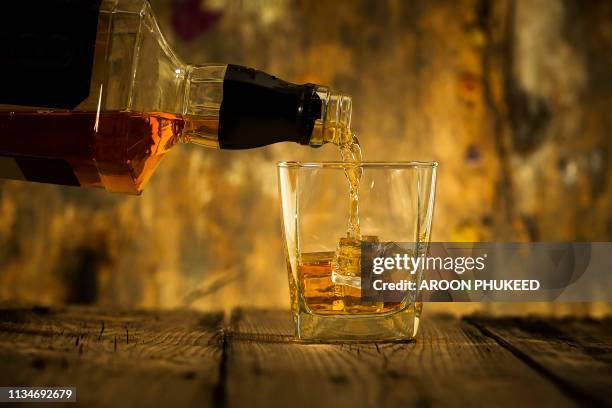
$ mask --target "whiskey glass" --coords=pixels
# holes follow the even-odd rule
[[[404,341],[413,339],[417,332],[422,306],[415,293],[408,293],[402,301],[386,302],[362,300],[358,266],[342,279],[338,278],[339,257],[357,251],[355,262],[359,262],[359,242],[373,240],[394,243],[414,243],[418,256],[427,251],[433,215],[437,162],[361,162],[357,163],[337,162],[277,162],[281,207],[281,217],[292,310],[295,326],[295,334],[298,339],[313,342],[358,341]],[[347,236],[351,207],[347,174],[351,171],[360,173],[358,189],[358,215],[360,235],[357,244]],[[420,270],[415,276],[418,281],[423,274]]]

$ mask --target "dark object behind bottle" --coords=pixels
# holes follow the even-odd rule
[[[99,9],[101,0],[73,0],[51,1],[8,1],[3,3],[0,15],[0,46],[3,54],[0,64],[0,104],[5,104],[68,109],[72,109],[88,97],[90,89],[90,80],[92,72]]]

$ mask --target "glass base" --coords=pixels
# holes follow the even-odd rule
[[[414,339],[418,329],[420,317],[420,308],[411,305],[399,311],[382,314],[364,315],[323,315],[306,312],[299,312],[294,315],[296,327],[296,336],[301,340],[312,342],[344,342],[348,341],[367,342],[391,341],[392,342],[409,341]]]

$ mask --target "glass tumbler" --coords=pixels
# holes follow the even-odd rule
[[[278,162],[278,169],[281,215],[285,252],[296,337],[302,340],[317,342],[352,341],[403,341],[413,339],[417,332],[422,305],[417,298],[418,293],[411,291],[400,301],[389,302],[365,300],[361,297],[359,256],[361,242],[414,243],[414,255],[419,256],[427,251],[433,215],[437,162],[365,162],[355,163],[333,162]],[[358,183],[353,189],[358,199],[350,195],[349,175],[357,175]],[[421,280],[422,270],[414,275],[415,280]]]

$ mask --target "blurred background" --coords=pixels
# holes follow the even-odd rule
[[[354,96],[353,126],[360,138],[366,160],[438,160],[440,164],[432,240],[439,241],[612,241],[612,2],[568,0],[346,0],[327,2],[308,0],[152,0],[161,29],[182,59],[194,63],[218,62],[242,64],[267,71],[289,81],[327,84]],[[219,151],[180,145],[167,155],[141,197],[115,195],[102,191],[0,180],[0,300],[56,304],[72,303],[131,308],[166,308],[187,307],[208,310],[245,306],[289,308],[289,300],[279,217],[275,164],[277,160],[338,160],[338,150],[332,146],[316,150],[290,143],[249,151]],[[463,313],[481,310],[497,313],[604,314],[612,311],[610,304],[427,304],[424,309]]]

